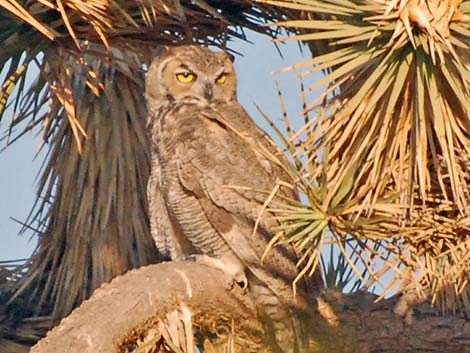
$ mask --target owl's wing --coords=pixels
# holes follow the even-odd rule
[[[177,259],[181,253],[175,238],[174,229],[172,225],[161,188],[160,165],[156,157],[151,159],[152,166],[147,189],[147,195],[149,207],[151,233],[158,251],[163,260]]]
[[[176,151],[179,178],[185,189],[196,197],[212,225],[246,266],[262,281],[266,283],[274,292],[288,300],[288,296],[292,297],[291,283],[297,275],[295,252],[286,247],[276,247],[267,253],[261,265],[261,258],[273,233],[272,227],[276,224],[275,220],[265,212],[261,217],[260,228],[253,234],[254,225],[262,209],[263,204],[274,187],[279,175],[273,172],[273,168],[266,163],[247,143],[210,112],[196,113],[197,117],[188,134],[180,142]],[[253,124],[253,128],[258,128]]]

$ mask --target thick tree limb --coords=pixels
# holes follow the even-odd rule
[[[197,263],[164,263],[131,271],[102,286],[92,296],[48,334],[45,338],[32,348],[31,353],[87,353],[94,352],[107,353],[123,351],[138,339],[145,341],[149,337],[148,332],[153,330],[154,342],[166,340],[170,336],[184,333],[184,324],[177,326],[191,315],[191,321],[195,328],[200,330],[202,336],[216,332],[222,337],[219,341],[224,341],[234,327],[236,352],[267,351],[260,340],[263,331],[262,326],[257,320],[254,308],[247,297],[237,285],[230,290],[222,272]],[[315,352],[470,352],[470,323],[462,316],[439,316],[427,303],[415,308],[411,322],[406,323],[404,319],[393,312],[396,302],[395,298],[374,304],[375,296],[365,293],[346,295],[332,292],[322,294],[322,300],[332,307],[339,323],[337,327],[331,326],[319,315],[308,323],[308,330],[313,338],[310,345]],[[170,331],[165,338],[164,326]],[[213,334],[211,340],[217,341]]]
[[[194,323],[204,326],[210,325],[217,321],[231,324],[232,317],[237,327],[243,327],[248,336],[252,331],[255,336],[260,336],[262,328],[256,320],[255,310],[240,288],[235,287],[230,291],[225,277],[220,271],[194,263],[178,263],[174,262],[150,266],[131,271],[96,290],[92,297],[77,308],[32,349],[30,353],[57,353],[66,351],[70,353],[88,353],[95,352],[106,353],[117,352],[118,347],[125,341],[131,341],[133,337],[141,335],[160,319],[165,319],[167,314],[177,311],[184,307],[188,307],[192,314]]]

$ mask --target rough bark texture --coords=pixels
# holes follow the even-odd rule
[[[262,326],[257,320],[253,305],[238,287],[230,289],[223,274],[217,270],[196,263],[164,263],[131,271],[98,289],[93,296],[66,318],[32,349],[30,353],[54,353],[58,352],[79,353],[99,352],[104,353],[124,351],[123,342],[131,342],[133,337],[142,337],[159,320],[184,307],[190,308],[193,323],[197,329],[207,332],[216,325],[230,326],[233,320],[236,335],[243,335],[243,342],[252,341],[241,348],[240,352],[263,351],[260,341]],[[325,292],[321,301],[330,305],[338,321],[338,326],[328,324],[326,320],[319,315],[306,324],[311,337],[311,352],[470,352],[470,323],[462,316],[440,316],[426,303],[413,308],[413,315],[406,320],[393,312],[397,299],[393,298],[374,305],[375,296],[365,293],[357,293],[353,295],[344,295],[334,292]]]
[[[31,353],[48,352],[88,353],[93,352],[117,352],[122,343],[131,340],[133,336],[139,336],[151,327],[152,323],[164,318],[167,313],[177,311],[183,306],[190,307],[194,321],[206,321],[200,326],[209,326],[216,321],[228,322],[233,318],[237,327],[243,325],[244,330],[251,332],[256,336],[261,334],[261,326],[256,320],[256,314],[254,308],[240,288],[235,286],[231,291],[221,271],[193,263],[175,263],[158,264],[131,271],[114,279],[111,283],[102,285],[92,296],[66,318],[43,339],[31,349]]]

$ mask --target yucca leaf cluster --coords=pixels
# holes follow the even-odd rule
[[[459,301],[469,310],[470,242],[470,173],[470,1],[403,0],[399,1],[352,0],[326,1],[309,0],[277,1],[262,0],[263,3],[301,11],[300,20],[279,22],[274,25],[296,29],[298,34],[284,39],[306,41],[312,50],[313,57],[283,70],[299,70],[301,79],[318,71],[324,72],[324,78],[306,89],[307,93],[320,88],[321,94],[306,101],[304,113],[308,118],[306,125],[290,138],[289,145],[295,146],[294,157],[298,159],[297,178],[302,191],[308,196],[310,206],[298,211],[286,206],[282,217],[290,219],[285,238],[310,257],[309,264],[315,265],[318,254],[309,245],[316,243],[335,242],[361,279],[369,285],[376,282],[384,286],[382,293],[386,295],[396,290],[415,290],[421,295],[431,294],[434,301],[439,301],[444,309],[456,309]]]

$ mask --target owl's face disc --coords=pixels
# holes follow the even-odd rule
[[[195,104],[202,107],[221,102],[227,103],[236,99],[236,74],[230,57],[225,52],[215,52],[208,49],[193,45],[167,48],[154,61],[150,67],[147,79],[146,95],[148,103],[152,108],[152,100],[160,106],[169,102]]]

